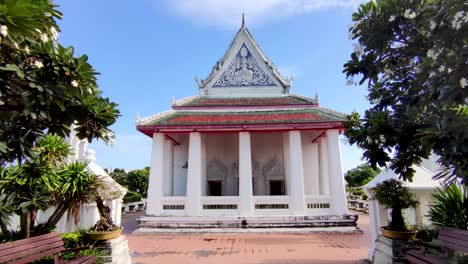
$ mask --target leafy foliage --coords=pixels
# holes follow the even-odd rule
[[[145,167],[144,169],[133,170],[128,172],[127,181],[127,186],[130,191],[136,192],[140,193],[143,197],[147,197],[147,192],[149,180],[149,167]]]
[[[349,187],[359,187],[364,185],[371,181],[372,179],[380,173],[380,169],[376,168],[377,169],[373,169],[370,165],[366,164],[362,164],[357,167],[346,172],[345,177],[346,180]]]
[[[128,191],[124,197],[123,199],[123,203],[129,203],[141,201],[142,196],[138,193],[130,191]]]
[[[59,29],[56,20],[60,19],[62,15],[51,1],[23,0],[5,0],[0,2],[0,85],[2,89],[0,93],[0,161],[9,162],[16,160],[20,161],[33,156],[33,147],[38,138],[47,133],[65,136],[69,134],[70,127],[73,123],[80,139],[86,138],[90,141],[95,138],[100,138],[107,142],[112,140],[113,136],[108,127],[114,123],[119,115],[116,104],[101,96],[102,92],[97,88],[96,77],[97,73],[88,62],[87,55],[75,56],[73,47],[64,47],[57,42]]]
[[[96,177],[86,170],[86,163],[80,162],[66,162],[66,156],[69,152],[69,145],[58,136],[48,135],[38,139],[32,153],[35,159],[25,161],[21,166],[17,165],[8,166],[0,170],[0,224],[7,223],[12,213],[23,216],[22,231],[27,238],[30,232],[34,230],[34,222],[37,211],[42,210],[55,206],[55,210],[42,228],[44,231],[36,230],[38,235],[53,228],[67,210],[71,209],[76,217],[81,204],[96,198]],[[2,233],[8,233],[6,226],[2,226]]]
[[[453,183],[454,184],[447,185],[442,188],[437,188],[432,197],[432,204],[429,213],[432,222],[437,225],[454,227],[467,230],[468,226],[468,187]]]
[[[417,205],[414,194],[411,193],[407,188],[403,186],[401,182],[395,179],[390,179],[377,184],[372,190],[374,194],[373,198],[377,200],[379,203],[387,208],[392,208],[391,217],[391,221],[388,226],[390,230],[397,231],[402,231],[406,230],[406,228],[402,214],[402,209],[413,207]]]
[[[123,169],[116,168],[109,174],[113,179],[121,185],[125,187],[130,191],[140,193],[143,197],[147,197],[147,192],[149,181],[149,176],[150,168],[146,167],[142,169],[132,170],[127,172]]]
[[[124,187],[127,187],[127,174],[124,169],[121,169],[117,168],[108,174],[110,175],[117,183]]]
[[[415,171],[410,166],[420,163],[422,159],[428,158],[432,151],[441,158],[437,161],[448,170],[438,176],[452,181],[459,176],[465,183],[468,179],[468,88],[467,74],[468,40],[468,19],[465,0],[378,0],[365,3],[353,15],[354,25],[349,29],[353,39],[357,41],[350,60],[345,64],[343,71],[351,82],[366,83],[368,88],[368,98],[373,106],[361,117],[357,112],[349,115],[345,134],[351,144],[355,144],[364,150],[364,156],[373,167],[384,166],[390,162],[392,168],[404,179],[411,180]]]

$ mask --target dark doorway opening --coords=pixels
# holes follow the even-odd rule
[[[211,196],[222,196],[222,182],[220,181],[208,181],[208,195]]]
[[[270,180],[269,182],[270,190],[269,189],[270,193],[269,195],[283,195],[285,194],[284,189],[284,181],[282,180]]]

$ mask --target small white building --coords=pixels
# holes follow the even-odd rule
[[[273,64],[260,49],[243,23],[223,58],[215,64],[210,75],[204,80],[197,80],[199,87],[198,95],[172,102],[173,109],[144,118],[137,118],[137,129],[153,139],[146,217],[141,218],[141,226],[163,227],[236,226],[260,226],[264,224],[283,226],[355,226],[356,215],[348,215],[342,169],[339,135],[343,130],[343,114],[321,107],[318,98],[310,98],[290,93],[290,81],[280,75]]]

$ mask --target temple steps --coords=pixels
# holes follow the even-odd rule
[[[241,233],[284,232],[293,233],[316,232],[362,232],[357,226],[358,215],[309,215],[307,216],[266,216],[236,217],[232,216],[212,217],[203,216],[203,217],[143,216],[138,219],[139,229],[134,233],[198,233],[202,232],[215,233]]]

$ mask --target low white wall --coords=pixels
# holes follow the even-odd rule
[[[100,218],[98,210],[95,203],[91,203],[89,204],[85,204],[80,207],[79,212],[78,221],[76,222],[74,216],[68,211],[66,212],[57,224],[55,230],[60,233],[65,233],[77,231],[79,229],[87,229],[93,226]],[[114,224],[119,225],[121,224],[121,208],[122,203],[117,199],[112,201],[111,201],[109,205],[111,209],[111,216],[114,222]],[[46,222],[55,210],[55,207],[51,207],[45,211],[39,211],[36,218],[35,225]],[[13,215],[10,219],[9,229],[14,230],[20,230],[20,220],[18,215]]]

